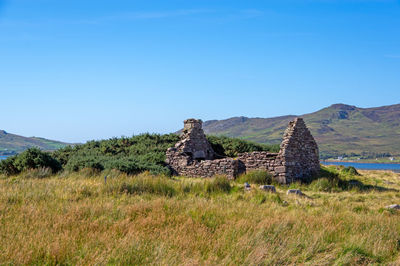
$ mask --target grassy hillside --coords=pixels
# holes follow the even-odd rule
[[[359,156],[371,157],[387,154],[400,155],[400,104],[375,108],[362,108],[341,104],[336,104],[329,107],[313,113],[302,115],[316,140],[319,144],[321,155],[326,156],[336,156],[344,154],[351,155],[352,153]],[[238,137],[260,143],[280,143],[284,131],[289,121],[294,119],[297,116],[284,116],[273,118],[254,118],[238,117],[225,120],[219,120],[206,121],[204,124],[204,129],[207,134],[225,135],[232,137]]]
[[[324,173],[338,173],[341,182],[332,182],[327,178],[307,185],[293,184],[292,188],[299,187],[309,197],[287,196],[285,186],[277,186],[277,194],[269,194],[258,189],[258,185],[253,184],[251,192],[244,192],[242,184],[224,179],[207,179],[169,178],[162,176],[153,176],[146,173],[134,177],[111,171],[105,184],[103,172],[90,177],[85,173],[60,174],[38,180],[36,172],[26,172],[19,176],[10,177],[0,176],[0,264],[9,265],[106,265],[142,265],[146,264],[171,265],[289,265],[365,265],[369,264],[396,265],[400,264],[400,212],[385,210],[386,205],[400,202],[400,175],[389,172],[361,172],[362,176],[351,176],[331,168]]]
[[[29,148],[34,147],[41,148],[39,149],[50,151],[58,149],[66,146],[69,144],[61,142],[50,140],[42,138],[32,137],[25,137],[13,134],[8,133],[4,130],[0,130],[0,155],[5,155],[19,153]]]

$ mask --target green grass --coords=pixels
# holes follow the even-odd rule
[[[258,184],[263,185],[272,184],[273,182],[273,178],[271,174],[266,171],[262,170],[255,170],[241,175],[237,180],[238,183],[244,183],[246,182],[250,184]]]
[[[342,185],[331,187],[340,189],[317,189],[331,186],[313,183],[291,185],[301,189],[308,197],[286,195],[287,186],[276,185],[277,194],[264,192],[253,186],[251,191],[244,191],[241,183],[220,177],[210,179],[158,176],[146,172],[135,176],[129,176],[114,170],[105,172],[77,173],[64,172],[57,175],[23,174],[11,177],[0,176],[0,264],[70,265],[83,264],[115,264],[119,265],[168,264],[196,264],[211,265],[220,264],[249,265],[306,264],[311,265],[400,264],[400,212],[386,210],[384,206],[400,202],[400,175],[391,172],[371,171],[361,171],[359,176],[334,167],[324,169],[321,177],[331,181],[335,178],[344,183],[357,180],[364,190]],[[389,186],[383,181],[391,181]],[[107,174],[107,183],[103,178]]]

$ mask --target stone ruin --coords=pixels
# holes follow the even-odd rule
[[[217,157],[211,145],[208,141],[202,128],[202,120],[188,119],[184,121],[184,128],[181,136],[181,140],[173,147],[168,149],[166,153],[166,162],[174,174],[193,177],[211,177],[215,175],[225,175],[232,180],[242,173],[254,170],[265,170],[272,174],[278,183],[287,184],[296,181],[303,180],[318,173],[320,168],[318,146],[310,132],[306,126],[302,118],[297,118],[290,123],[284,134],[279,153],[272,153],[263,151],[259,152],[251,152],[238,154],[237,158],[232,158],[214,159]]]

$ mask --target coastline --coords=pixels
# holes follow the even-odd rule
[[[341,160],[320,160],[321,164],[322,162],[333,163],[331,162],[338,163],[355,163],[372,164],[400,164],[400,162],[388,162],[370,161],[366,161],[348,160],[345,161]]]

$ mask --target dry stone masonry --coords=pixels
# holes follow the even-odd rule
[[[225,175],[232,179],[242,173],[254,170],[265,170],[271,173],[277,181],[284,184],[307,178],[317,173],[320,168],[318,146],[304,122],[302,118],[297,118],[290,123],[284,134],[279,153],[259,152],[241,153],[235,158],[214,159],[215,153],[207,140],[202,127],[202,120],[188,119],[184,121],[184,127],[181,139],[174,147],[168,149],[166,153],[166,162],[175,175],[180,175],[196,177],[210,177],[216,175]]]

